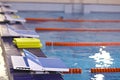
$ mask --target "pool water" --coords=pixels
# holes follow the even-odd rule
[[[100,67],[104,67],[119,68],[120,66],[120,46],[90,46],[74,47],[56,46],[46,46],[45,43],[46,41],[50,41],[52,42],[56,41],[61,42],[119,42],[120,40],[120,32],[66,32],[62,31],[64,32],[38,32],[39,36],[40,34],[40,39],[43,44],[42,52],[43,51],[48,57],[57,57],[62,59],[65,63],[67,67],[72,68],[80,68],[82,69],[82,73],[80,74],[68,74],[63,75],[64,80],[120,80],[120,74],[118,73],[91,73],[90,70],[91,68]],[[29,23],[25,24],[26,28],[30,29],[34,29],[36,27],[55,27],[76,28],[115,28],[120,29],[120,23],[94,23],[86,22],[82,23],[58,22],[43,22],[45,23],[39,22],[41,23]],[[68,14],[68,15],[61,13],[45,13],[45,14],[40,12],[33,16],[33,12],[29,12],[27,13],[21,12],[20,15],[24,17],[42,17],[46,18],[47,17],[54,18],[52,17],[56,18],[62,15],[63,16],[66,18],[75,19],[120,19],[120,15],[116,13],[110,14],[103,13],[85,14],[86,15],[80,14]]]
[[[120,76],[119,73],[115,73],[113,74],[117,74],[114,76],[116,77],[112,76],[113,73],[107,73],[105,74],[106,73],[99,74],[101,73],[96,74],[92,74],[90,73],[90,69],[96,67],[112,67],[110,68],[120,67],[120,47],[116,46],[91,46],[87,47],[89,46],[83,47],[63,47],[49,46],[51,47],[45,46],[46,47],[42,48],[43,52],[49,57],[57,57],[62,59],[69,68],[81,68],[82,70],[82,74],[73,74],[65,75],[63,76],[65,80],[74,80],[72,79],[79,80],[84,80],[82,79],[89,80],[109,80],[107,79],[111,80],[116,79],[118,80],[119,76]],[[95,38],[90,38],[90,39],[87,37],[85,36],[82,38],[77,39],[73,40],[73,38],[79,37],[77,34],[76,37],[73,35],[75,37],[69,38],[68,39],[68,40],[67,39],[67,37],[64,37],[66,38],[61,40],[59,36],[59,39],[57,35],[57,37],[51,37],[50,39],[50,35],[48,40],[48,38],[44,40],[46,41],[75,41],[75,42],[80,41],[78,42],[87,41],[91,41],[89,42],[96,41],[111,41],[111,42],[114,41],[119,41],[119,39],[117,39],[113,40],[111,35],[110,39],[111,38],[110,40],[109,39],[105,37],[105,34],[102,35],[102,36],[104,35],[104,37],[103,38],[99,38],[97,34],[96,34]],[[46,35],[41,35],[41,33],[39,33],[41,36],[40,40],[41,39],[43,38],[41,37]],[[109,76],[113,77],[111,78],[107,77]],[[90,37],[91,34],[89,34],[89,38]],[[43,43],[46,43],[43,41],[42,39]],[[79,36],[81,37],[81,35]],[[85,39],[87,40],[84,40]],[[95,77],[96,76],[98,77]]]

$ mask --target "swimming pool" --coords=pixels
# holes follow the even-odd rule
[[[120,67],[120,59],[119,61],[120,53],[120,47],[116,46],[106,46],[108,47],[100,46],[96,46],[92,47],[88,46],[84,47],[60,47],[53,46],[49,47],[45,47],[42,49],[45,54],[49,57],[58,57],[62,59],[66,64],[68,67],[73,68],[82,68],[82,74],[65,75],[63,76],[65,80],[74,80],[72,79],[79,80],[84,80],[82,79],[89,80],[108,80],[118,79],[120,75],[118,74],[120,73],[113,73],[117,75],[114,75],[113,77],[112,73],[92,74],[90,73],[90,69],[96,67],[112,67],[110,68]],[[83,42],[90,42],[94,41],[98,42],[111,41],[109,42],[119,41],[119,39],[115,37],[116,34],[120,34],[119,33],[93,33],[95,34],[91,33],[73,33],[72,37],[71,34],[72,34],[71,32],[69,33],[67,32],[66,34],[64,33],[59,34],[62,35],[60,36],[59,37],[58,33],[53,35],[53,32],[50,38],[50,34],[44,41],[73,41],[78,42],[76,41]],[[43,34],[39,33],[42,39]],[[48,34],[47,32],[46,36]],[[108,37],[107,37],[108,35],[110,36]],[[112,76],[112,78],[109,77]],[[63,36],[64,34],[64,38]],[[112,37],[113,35],[114,37]],[[101,53],[102,51],[102,55]],[[111,34],[111,37],[110,35]],[[69,35],[71,36],[68,36]],[[74,36],[75,35],[77,36]],[[81,37],[78,37],[79,36]],[[113,38],[115,39],[112,39]],[[95,77],[96,76],[98,77]]]
[[[120,67],[120,59],[119,61],[120,55],[120,47],[118,46],[90,46],[74,47],[56,46],[45,46],[45,42],[48,41],[52,41],[52,42],[56,41],[61,42],[83,42],[119,42],[120,40],[120,33],[118,32],[66,32],[62,31],[64,32],[38,32],[39,36],[40,34],[40,39],[44,46],[42,49],[43,52],[49,57],[58,57],[62,59],[68,67],[73,68],[81,68],[82,70],[82,74],[71,74],[63,75],[64,79],[67,80],[108,80],[120,80],[120,74],[118,73],[90,73],[90,69],[92,68],[99,67],[112,67],[110,68]],[[120,27],[119,28],[120,23],[92,23],[88,22],[82,23],[74,23],[56,22],[46,22],[42,23],[29,23],[25,24],[28,29],[33,29],[36,27],[64,27],[69,28],[67,27],[81,28],[115,28],[119,29]],[[53,17],[55,18],[61,16],[61,15],[65,17],[66,18],[72,18],[79,19],[77,18],[88,19],[120,19],[120,16],[115,14],[107,14],[103,13],[99,14],[95,13],[96,14],[85,14],[87,15],[80,14],[72,15],[68,15],[61,13],[45,13],[47,14],[41,13],[37,13],[37,15],[32,15],[33,13],[30,14],[30,12],[28,15],[24,13],[19,13],[22,15],[20,16],[29,17]]]

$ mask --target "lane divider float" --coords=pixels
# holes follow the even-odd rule
[[[103,72],[101,73],[106,72],[120,72],[120,68],[93,68],[89,71],[91,71],[91,73],[100,73]]]
[[[120,46],[120,42],[46,42],[46,46]]]
[[[61,72],[64,74],[81,74],[82,73],[82,69],[78,68],[71,68],[70,67],[69,72]]]
[[[86,31],[95,32],[120,32],[120,29],[112,29],[108,28],[110,29],[98,28],[46,28],[40,27],[36,27],[35,30],[38,31],[77,31],[82,32]]]
[[[80,19],[70,19],[56,18],[25,18],[27,22],[28,21],[34,21],[43,22],[50,21],[63,22],[114,22],[117,23],[115,22],[119,23],[120,21],[120,20],[94,20]]]

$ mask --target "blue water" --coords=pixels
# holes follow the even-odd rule
[[[63,78],[66,80],[120,80],[120,74],[118,73],[94,73],[96,74],[90,73],[90,69],[92,68],[99,67],[115,67],[119,68],[120,66],[120,47],[118,46],[94,46],[76,47],[67,47],[51,46],[49,47],[45,45],[46,40],[47,41],[50,41],[55,42],[53,41],[64,42],[119,42],[120,40],[120,32],[38,32],[39,36],[40,34],[40,39],[43,44],[42,52],[43,51],[48,57],[57,57],[61,59],[65,62],[66,66],[70,68],[81,68],[82,70],[82,74],[71,74],[63,75]],[[52,18],[56,18],[60,16],[64,16],[64,18],[77,19],[120,19],[120,15],[116,13],[107,14],[105,13],[100,13],[84,14],[73,14],[55,13],[50,13],[40,12],[35,14],[37,15],[33,15],[36,13],[32,12],[26,12],[28,13],[21,12],[20,15],[24,17],[37,17]],[[74,28],[115,28],[120,29],[120,23],[92,23],[88,22],[82,23],[78,23],[52,22],[42,22],[40,23],[29,23],[25,24],[26,28],[30,29],[34,29],[36,27],[62,27],[69,28],[67,27]]]

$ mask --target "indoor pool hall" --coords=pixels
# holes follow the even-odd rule
[[[0,0],[0,58],[0,80],[74,80],[120,80],[120,59],[119,61],[120,55],[120,1],[116,0],[117,1],[109,0],[111,1],[95,0],[63,0],[59,1],[49,0],[43,1],[45,0],[25,0],[27,1],[21,0]]]

